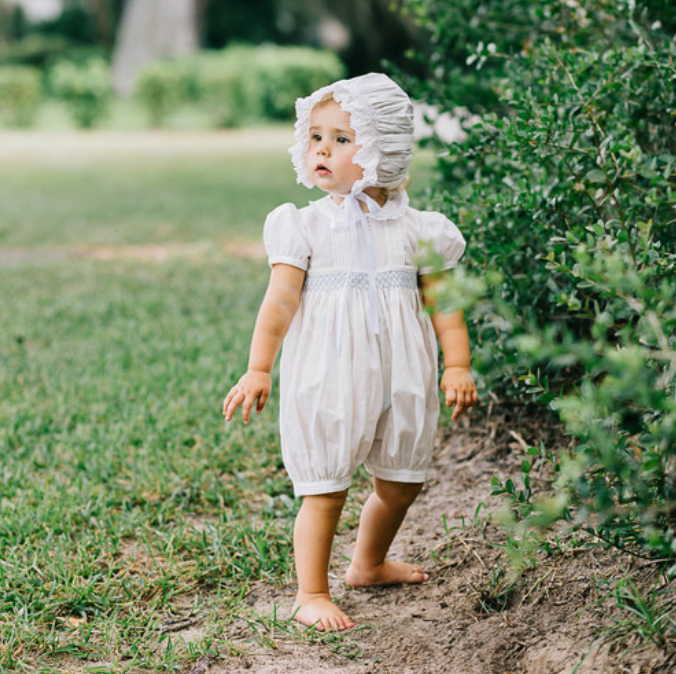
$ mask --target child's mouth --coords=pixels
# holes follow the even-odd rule
[[[323,165],[318,165],[315,170],[317,174],[323,175],[327,175],[331,173],[330,169],[329,169]]]

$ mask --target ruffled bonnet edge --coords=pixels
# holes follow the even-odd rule
[[[362,179],[355,182],[351,190],[352,196],[360,193],[367,187],[374,186],[394,188],[405,182],[413,149],[413,113],[411,101],[404,91],[386,75],[378,73],[369,74],[333,83],[317,90],[307,97],[296,99],[295,143],[289,150],[297,176],[297,182],[310,189],[314,186],[306,170],[305,159],[309,143],[309,133],[312,109],[323,99],[329,95],[349,114],[351,127],[355,133],[355,143],[361,147],[352,160],[365,170]],[[376,106],[380,108],[381,119]]]

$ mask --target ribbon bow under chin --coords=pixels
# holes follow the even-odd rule
[[[341,295],[335,345],[336,351],[340,352],[343,330],[346,300],[349,290],[354,264],[358,251],[358,231],[361,226],[366,244],[367,271],[369,290],[369,306],[368,321],[370,329],[373,334],[379,334],[379,328],[375,263],[375,250],[371,231],[368,220],[368,214],[376,215],[383,209],[375,200],[363,192],[355,194],[337,194],[333,195],[342,199],[335,212],[333,220],[330,226],[333,230],[349,228],[351,253],[349,265]],[[362,211],[359,201],[366,204],[368,213]],[[342,212],[345,216],[343,223],[340,217]]]

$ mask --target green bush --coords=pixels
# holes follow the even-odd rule
[[[109,65],[102,59],[92,59],[79,65],[68,61],[57,62],[52,69],[50,75],[50,81],[51,89],[57,97],[64,102],[77,126],[87,128],[96,125],[106,113],[112,93]]]
[[[571,447],[559,456],[540,448],[524,459],[523,489],[496,479],[494,492],[506,494],[524,537],[530,526],[566,519],[617,546],[638,545],[670,557],[676,556],[676,228],[676,132],[676,45],[664,28],[676,26],[676,10],[663,5],[659,13],[646,3],[609,3],[604,0],[576,3],[466,0],[451,7],[428,0],[408,0],[421,22],[434,26],[436,45],[429,76],[418,88],[421,97],[447,111],[467,103],[468,140],[444,147],[431,203],[459,222],[469,239],[466,278],[456,277],[460,288],[446,288],[442,300],[450,309],[486,293],[470,312],[476,364],[495,393],[523,404],[537,403],[558,413]],[[530,495],[529,472],[543,461],[558,469],[551,497],[534,501]],[[481,96],[468,96],[467,81],[479,81]],[[508,25],[499,16],[519,16]],[[476,24],[476,15],[494,17]],[[471,293],[462,291],[469,277]]]
[[[153,124],[160,125],[183,104],[192,100],[205,109],[214,127],[232,127],[254,119],[293,119],[296,98],[307,95],[317,88],[343,76],[344,70],[339,60],[333,53],[298,47],[234,45],[220,51],[205,51],[189,58],[157,62],[150,65],[142,71],[137,84],[137,93],[147,110]]]
[[[219,52],[203,52],[195,62],[195,85],[197,99],[207,111],[213,125],[217,127],[229,127],[236,126],[249,119],[261,117],[260,91],[258,89],[256,60],[256,48],[235,46]]]
[[[0,119],[13,126],[28,126],[33,122],[42,97],[42,88],[39,70],[26,66],[9,66],[0,68]]]
[[[219,126],[231,126],[251,118],[282,119],[293,119],[295,112],[295,100],[343,76],[344,68],[334,53],[305,48],[277,46],[273,45],[255,46],[238,45],[226,49],[221,52],[205,53],[197,62],[197,86],[199,98],[211,114],[215,124]]]
[[[147,111],[152,126],[162,126],[166,119],[178,109],[189,97],[190,86],[189,81],[189,72],[185,61],[173,60],[163,60],[151,63],[140,72],[136,82],[135,93]]]
[[[269,45],[256,49],[255,57],[256,71],[256,85],[260,92],[263,114],[270,119],[292,119],[295,114],[295,99],[306,96],[317,89],[344,76],[344,67],[333,52],[315,50],[299,47],[281,47]]]

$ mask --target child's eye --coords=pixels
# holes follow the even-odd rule
[[[321,141],[321,137],[320,135],[315,133],[316,134],[311,134],[311,140],[317,142]]]
[[[337,141],[342,144],[349,143],[351,142],[349,138],[341,136],[342,137],[338,137]]]

